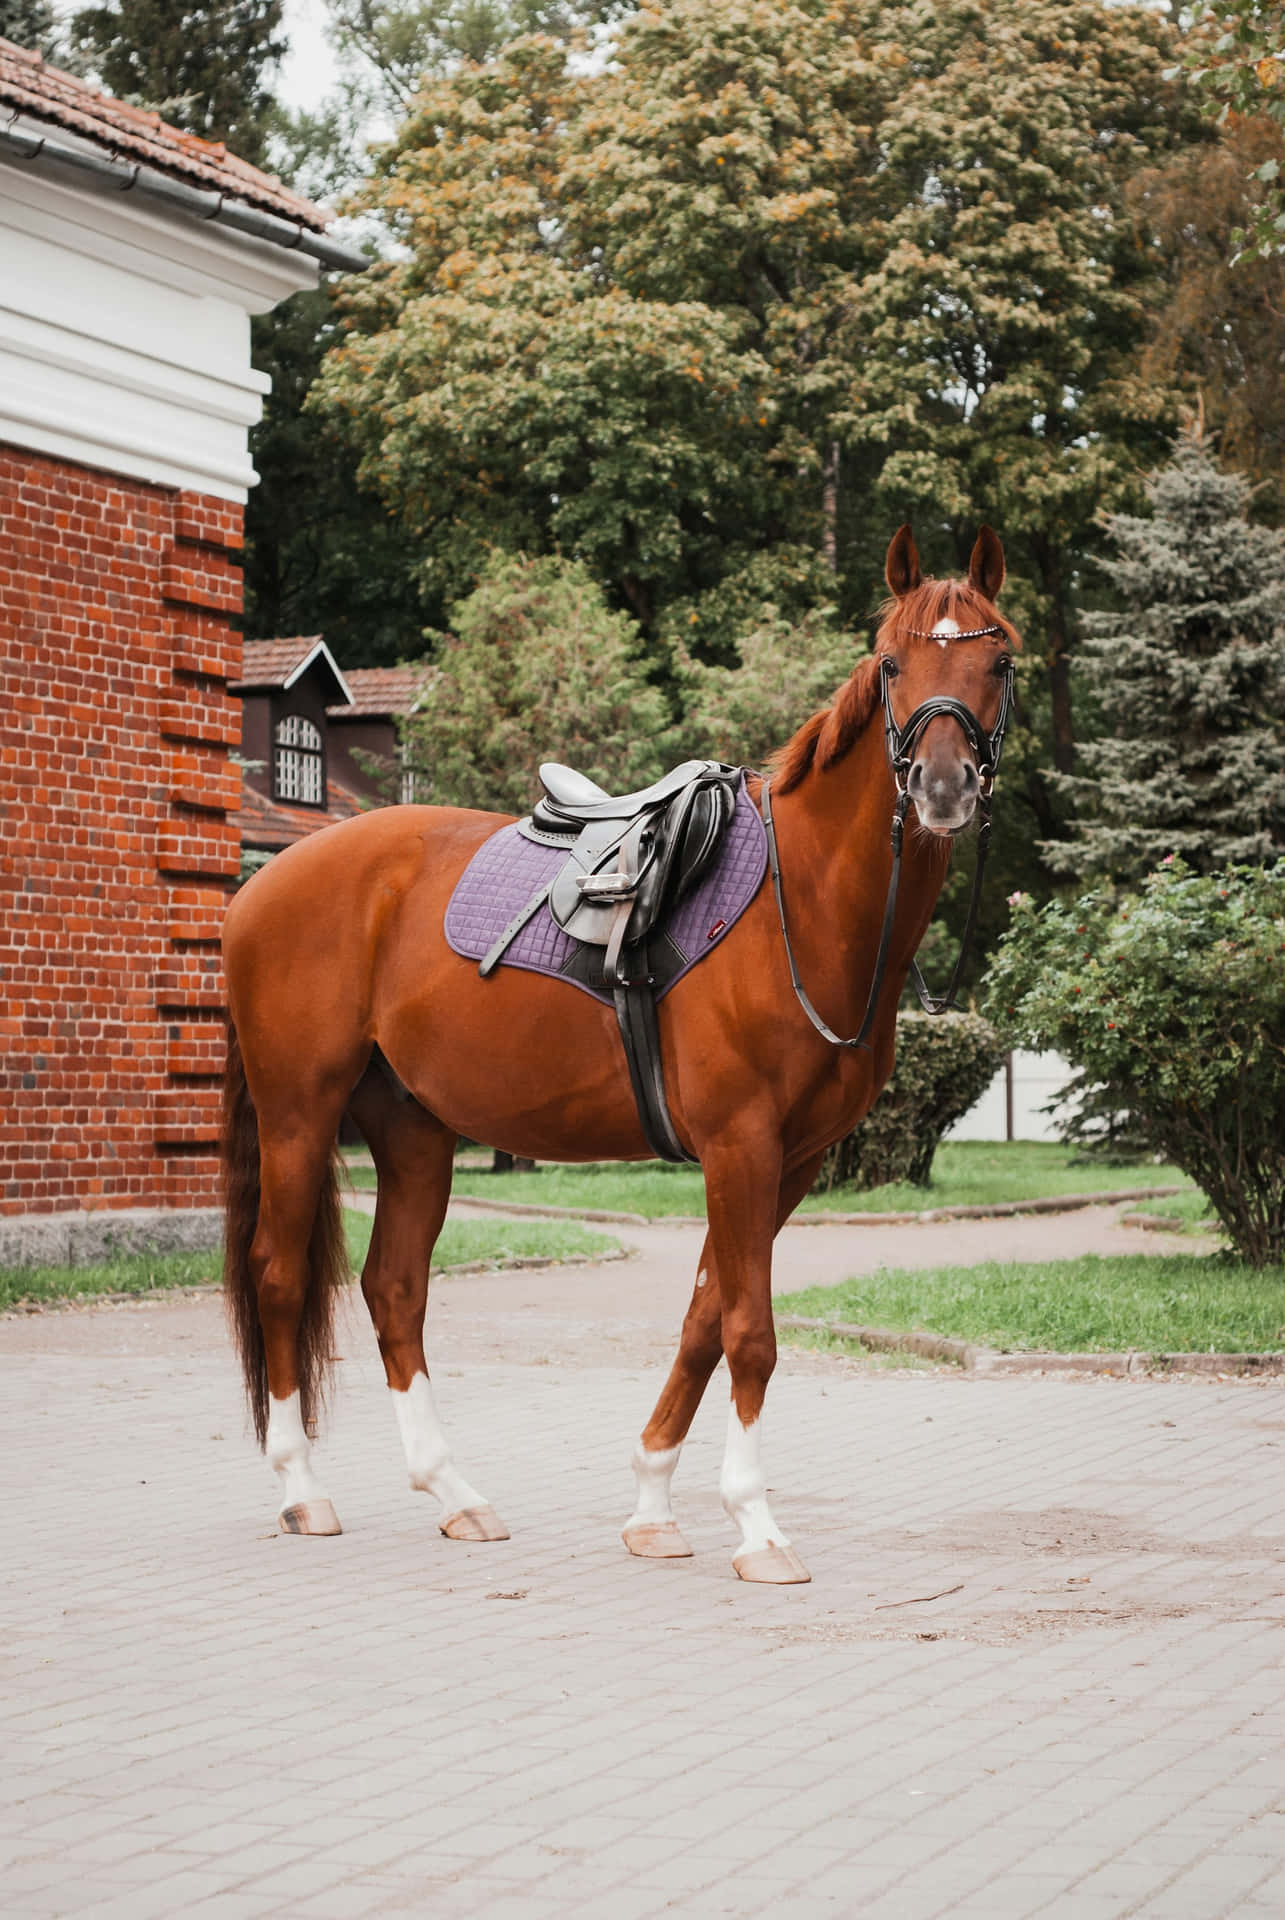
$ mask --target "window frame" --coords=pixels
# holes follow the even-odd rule
[[[297,709],[274,717],[272,729],[272,799],[283,804],[305,807],[322,812],[327,810],[327,774],[325,733],[310,716]],[[288,783],[282,780],[282,756],[293,755],[298,778]],[[315,766],[316,798],[306,797],[306,789],[315,783],[306,776],[310,766]],[[300,737],[281,738],[287,730]],[[309,732],[315,740],[315,745],[305,737]],[[294,785],[298,791],[287,791],[287,785]]]

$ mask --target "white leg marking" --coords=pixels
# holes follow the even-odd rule
[[[635,1528],[649,1526],[662,1526],[673,1521],[671,1501],[671,1482],[681,1451],[680,1445],[666,1450],[646,1451],[640,1443],[635,1449],[632,1462],[637,1488],[635,1509],[624,1529],[626,1533]]]
[[[437,1411],[430,1381],[426,1374],[416,1374],[407,1391],[390,1390],[405,1452],[411,1487],[431,1493],[438,1499],[446,1516],[488,1506],[489,1502],[466,1481],[455,1466]]]
[[[741,1424],[734,1399],[730,1407],[726,1446],[720,1481],[720,1494],[725,1511],[740,1528],[742,1536],[741,1552],[750,1553],[772,1546],[789,1547],[789,1540],[774,1520],[767,1502],[765,1480],[761,1462],[761,1421],[755,1421],[747,1427]]]
[[[311,1449],[300,1411],[300,1396],[298,1391],[282,1400],[269,1396],[269,1416],[265,1449],[268,1460],[279,1476],[283,1490],[282,1509],[328,1498],[311,1465]]]

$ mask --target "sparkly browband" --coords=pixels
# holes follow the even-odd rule
[[[914,637],[956,641],[991,635],[1003,635],[1005,630],[1000,625],[989,625],[967,631],[954,628],[923,630],[907,628],[902,630]]]

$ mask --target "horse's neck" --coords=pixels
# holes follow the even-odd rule
[[[811,768],[795,791],[772,802],[779,829],[783,882],[790,936],[812,999],[824,993],[826,1008],[846,1008],[851,1022],[859,1021],[869,990],[892,870],[891,826],[896,793],[877,713],[843,761],[823,772]],[[912,958],[929,923],[949,866],[949,848],[920,830],[912,808],[907,818],[893,938],[888,961],[889,986],[881,1003],[894,1006]]]

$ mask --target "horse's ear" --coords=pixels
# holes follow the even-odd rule
[[[910,526],[904,523],[893,537],[886,556],[885,577],[890,590],[895,598],[901,598],[918,587],[922,581],[920,562]]]
[[[996,600],[1003,586],[1006,570],[1002,544],[997,534],[989,525],[983,524],[980,528],[970,559],[969,570],[969,581],[984,597],[992,602]]]

